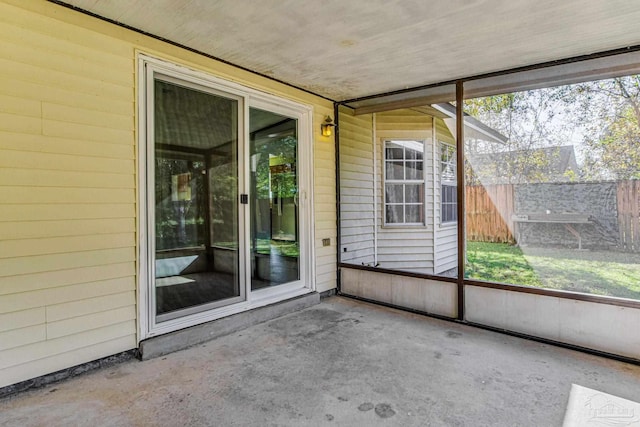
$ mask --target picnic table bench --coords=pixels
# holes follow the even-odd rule
[[[578,224],[588,224],[593,223],[592,216],[587,214],[567,213],[563,213],[559,214],[555,213],[533,213],[529,214],[515,214],[511,217],[514,224],[516,240],[519,244],[523,244],[520,238],[519,223],[526,223],[557,224],[562,224],[571,234],[577,238],[578,242],[578,249],[582,251],[582,238],[580,233],[572,226]]]

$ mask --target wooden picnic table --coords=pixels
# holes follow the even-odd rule
[[[523,244],[520,238],[519,223],[526,223],[557,224],[562,224],[571,234],[577,238],[578,242],[578,249],[582,251],[581,237],[580,233],[572,226],[578,224],[588,224],[593,223],[592,216],[587,214],[567,213],[563,213],[559,214],[555,213],[533,213],[529,214],[513,214],[512,219],[514,225],[517,244]]]

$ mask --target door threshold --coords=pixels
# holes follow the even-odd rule
[[[219,337],[230,334],[249,327],[278,317],[316,305],[320,302],[320,294],[316,292],[311,292],[306,294],[263,306],[187,328],[150,338],[140,342],[139,349],[139,359],[147,360],[198,345]]]

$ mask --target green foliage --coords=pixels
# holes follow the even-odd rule
[[[466,174],[469,183],[476,184],[486,180],[505,183],[544,182],[554,178],[551,172],[553,165],[558,163],[559,154],[541,148],[565,145],[569,136],[566,130],[558,126],[557,115],[564,103],[563,99],[567,91],[563,88],[549,88],[549,89],[518,92],[473,99],[465,101],[465,111],[508,138],[506,143],[479,141],[467,137],[467,154],[470,161],[467,165]]]
[[[465,101],[464,108],[466,113],[478,118],[482,117],[486,119],[490,113],[499,115],[505,113],[507,113],[515,108],[519,105],[518,98],[522,98],[522,93],[506,93],[508,94],[503,94],[479,98],[470,99]],[[496,126],[501,125],[497,121]],[[491,126],[490,122],[485,124],[487,124]]]
[[[581,117],[587,132],[584,139],[585,149],[585,157],[584,174],[587,179],[640,179],[640,76],[636,75],[587,83],[579,85],[583,95]]]
[[[597,140],[586,140],[589,151],[587,172],[597,177],[602,175],[599,170],[605,171],[614,179],[640,179],[640,130],[637,119],[631,108],[627,108],[622,114],[620,119],[612,121],[607,127],[603,135]]]
[[[559,160],[553,153],[541,151],[541,148],[574,145],[581,163],[581,170],[567,172],[565,180],[640,179],[640,75],[623,77],[472,99],[465,101],[465,112],[475,117],[508,138],[507,144],[490,143],[467,138],[467,154],[471,161],[467,166],[466,174],[469,183],[478,183],[482,177],[504,177],[503,182],[544,182],[557,177],[549,177],[553,164]],[[500,154],[500,163],[487,166],[478,160],[484,155]],[[478,158],[477,164],[473,164],[474,156]],[[482,170],[487,167],[495,170]]]

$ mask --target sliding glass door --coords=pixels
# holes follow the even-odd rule
[[[157,60],[146,59],[141,62],[141,87],[145,88],[140,110],[142,128],[140,159],[141,174],[140,215],[144,220],[141,226],[140,278],[141,336],[148,337],[237,313],[311,291],[310,211],[305,204],[310,178],[311,108]]]
[[[298,124],[296,119],[272,112],[252,107],[250,111],[250,148],[251,180],[250,193],[252,201],[250,205],[251,233],[251,290],[257,290],[300,280],[300,271],[299,211],[298,160]]]
[[[155,269],[155,308],[158,321],[164,320],[237,302],[244,298],[244,290],[240,282],[240,255],[238,201],[238,122],[239,100],[197,87],[188,87],[169,78],[156,77],[154,84],[154,122],[153,143],[154,147],[155,239],[154,265]]]

